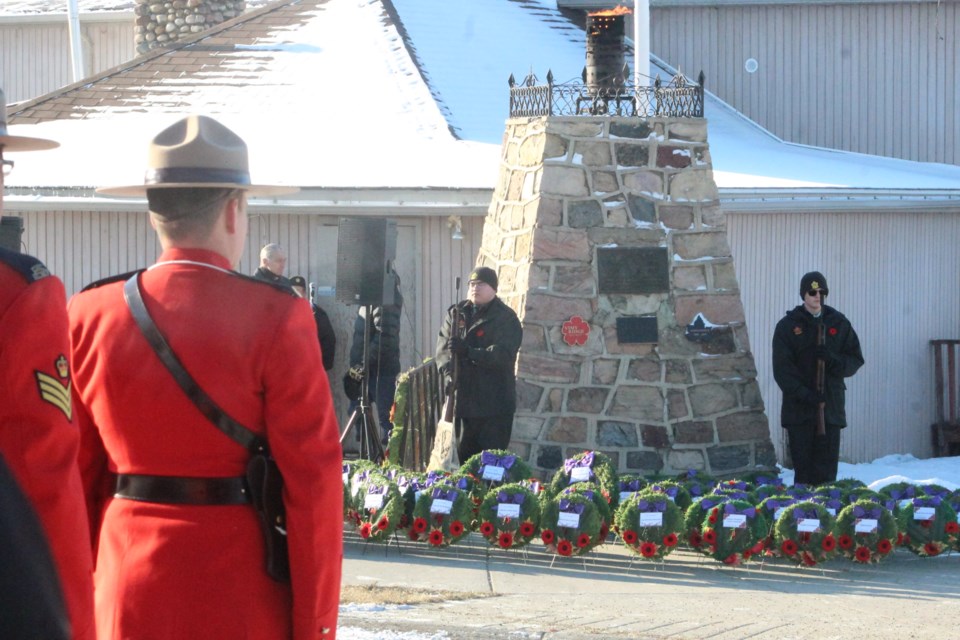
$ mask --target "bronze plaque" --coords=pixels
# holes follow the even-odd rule
[[[623,344],[634,343],[658,343],[658,324],[656,316],[629,316],[627,317],[621,317],[616,319],[617,342]]]
[[[600,294],[644,294],[669,292],[669,270],[667,249],[663,247],[624,247],[604,248],[597,248],[598,288]]]

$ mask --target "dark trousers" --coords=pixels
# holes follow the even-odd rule
[[[816,424],[787,427],[789,447],[795,473],[794,484],[818,485],[835,481],[837,476],[841,428],[827,423],[824,436],[816,435]]]
[[[457,450],[460,463],[464,463],[474,455],[488,449],[507,449],[511,439],[513,419],[513,414],[486,417],[459,418],[457,422],[457,430],[459,437]]]

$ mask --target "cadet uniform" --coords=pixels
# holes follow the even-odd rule
[[[65,291],[63,284],[37,259],[0,248],[0,388],[4,391],[0,407],[0,452],[38,515],[51,548],[68,608],[74,638],[94,638],[92,564],[81,481],[77,465],[78,434],[71,398]]]

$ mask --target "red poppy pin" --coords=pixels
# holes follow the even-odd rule
[[[481,329],[476,332],[476,336],[478,337],[482,337],[484,335],[484,331],[485,330]]]
[[[798,326],[795,326],[793,330],[794,334],[798,336],[802,335],[803,331],[802,327]]]
[[[831,327],[828,331],[829,335],[833,336],[837,335],[838,332],[836,328],[835,327]]]

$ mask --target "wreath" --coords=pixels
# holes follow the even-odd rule
[[[670,480],[649,483],[646,490],[664,494],[679,507],[682,513],[691,505],[693,501],[689,493],[683,485],[678,482]]]
[[[842,555],[857,562],[864,563],[879,562],[894,550],[898,534],[896,521],[890,510],[879,503],[868,499],[863,499],[850,504],[842,509],[836,519],[837,544]]]
[[[427,487],[426,478],[426,474],[415,472],[407,471],[398,475],[395,480],[399,491],[403,499],[404,511],[397,529],[408,529],[408,535],[415,541],[418,536],[412,534],[410,527],[413,517],[413,511],[417,500],[421,492]]]
[[[776,523],[787,508],[799,502],[797,499],[785,493],[780,493],[765,498],[759,502],[758,507],[764,514],[771,523]]]
[[[956,547],[960,528],[957,521],[957,513],[948,501],[936,496],[917,496],[908,502],[902,503],[896,515],[899,531],[903,535],[901,543],[919,556],[932,557]]]
[[[582,493],[571,493],[566,495],[548,498],[542,506],[540,526],[542,540],[548,552],[552,552],[564,556],[583,555],[596,546],[601,526],[600,516],[594,500]]]
[[[834,534],[835,520],[825,507],[811,500],[806,500],[788,507],[774,525],[774,548],[785,558],[799,565],[806,566],[814,566],[831,558],[836,554],[837,541]]]
[[[641,476],[633,474],[627,474],[618,476],[617,487],[617,504],[621,504],[632,497],[638,492],[644,489],[648,482]]]
[[[906,482],[896,482],[879,489],[880,493],[888,497],[896,502],[895,515],[899,512],[900,508],[908,504],[911,500],[919,495],[918,489],[914,484]]]
[[[782,497],[786,495],[786,487],[781,485],[769,484],[764,484],[755,487],[751,493],[753,497],[753,501],[759,505],[764,500],[768,498],[778,496]]]
[[[750,485],[755,490],[761,487],[773,487],[782,492],[786,487],[777,470],[772,469],[770,470],[758,470],[743,475],[742,479]]]
[[[434,547],[444,547],[457,542],[468,534],[473,516],[473,507],[469,493],[448,482],[440,482],[422,491],[414,507],[410,538],[427,542]]]
[[[343,497],[343,513],[345,521],[356,524],[358,515],[355,509],[355,496],[361,482],[366,479],[367,474],[378,467],[371,461],[363,459],[351,461],[342,463]]]
[[[479,510],[479,532],[491,545],[506,549],[515,549],[527,545],[538,531],[537,525],[540,520],[540,506],[538,497],[531,491],[519,483],[509,483],[489,491]]]
[[[469,529],[473,530],[476,526],[480,506],[486,496],[487,491],[487,487],[474,476],[461,470],[448,477],[446,482],[453,485],[458,489],[467,493],[472,515],[469,525]]]
[[[799,501],[811,500],[816,495],[813,489],[807,485],[800,484],[802,485],[794,485],[787,488],[787,494],[795,498]]]
[[[562,467],[553,476],[549,490],[551,495],[556,496],[565,488],[579,482],[593,482],[599,485],[606,495],[611,496],[612,506],[616,506],[615,500],[618,498],[616,469],[611,459],[604,454],[596,451],[585,451],[565,460]]]
[[[387,542],[398,526],[403,516],[404,502],[397,485],[383,473],[371,471],[360,483],[354,497],[354,508],[356,530],[360,537],[367,541]]]
[[[724,503],[729,499],[724,496],[712,493],[700,499],[693,501],[684,514],[683,531],[684,540],[690,549],[700,550],[703,542],[702,535],[702,525],[709,512],[715,507]]]
[[[736,565],[763,551],[769,526],[768,521],[758,509],[748,501],[735,499],[727,501],[710,509],[701,525],[702,537],[701,552],[727,565]]]
[[[676,549],[683,529],[683,513],[679,507],[664,494],[651,491],[642,491],[620,504],[615,515],[615,523],[621,539],[625,546],[645,559],[655,560],[664,558]]]
[[[938,484],[929,483],[918,486],[918,488],[924,495],[929,496],[938,497],[943,500],[949,498],[952,491]]]
[[[960,519],[960,488],[950,494],[946,500],[958,515],[958,519]],[[954,545],[955,550],[960,551],[960,536],[958,536]]]
[[[847,495],[847,500],[849,505],[861,500],[865,500],[876,503],[881,505],[893,514],[897,506],[896,501],[889,497],[878,492],[865,487],[852,489]]]
[[[530,478],[533,472],[528,464],[515,454],[506,450],[496,449],[482,451],[470,457],[462,466],[460,472],[472,476],[477,479],[485,491],[493,487],[514,483]]]
[[[594,544],[601,544],[605,542],[611,526],[613,518],[613,510],[610,497],[603,492],[598,484],[590,482],[580,482],[569,486],[560,492],[560,498],[572,494],[582,495],[587,497],[593,501],[600,519],[600,527],[598,537]]]
[[[711,492],[716,483],[715,478],[701,471],[690,470],[680,474],[675,478],[688,492],[692,500],[699,499]]]

